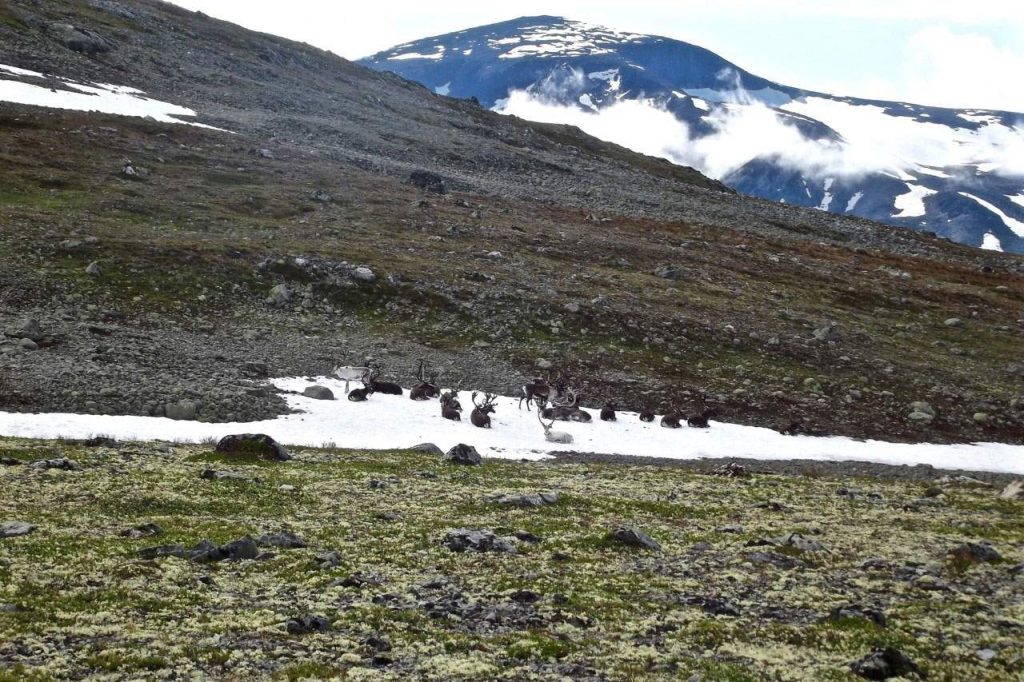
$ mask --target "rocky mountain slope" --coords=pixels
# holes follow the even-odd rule
[[[436,93],[393,75],[373,71],[313,48],[250,31],[153,0],[125,3],[100,0],[38,3],[18,0],[0,7],[0,93],[45,91],[58,99],[86,91],[147,98],[189,110],[164,121],[0,101],[0,409],[152,414],[220,421],[268,416],[285,408],[258,380],[267,375],[325,374],[333,364],[380,358],[391,377],[408,383],[418,356],[447,367],[446,380],[508,393],[549,363],[571,370],[589,405],[606,398],[637,407],[718,407],[722,419],[769,425],[802,419],[812,431],[903,439],[1023,441],[1024,262],[1016,256],[980,251],[863,220],[738,196],[696,171],[595,139],[572,127],[531,123]]]
[[[574,123],[605,139],[699,168],[745,194],[936,233],[981,248],[1024,252],[1024,170],[1019,161],[1024,114],[973,109],[960,110],[829,95],[780,84],[755,75],[701,47],[664,37],[629,33],[550,16],[520,18],[399,45],[360,61],[367,66],[400,74],[453,97],[477,97],[483,106],[537,120]]]

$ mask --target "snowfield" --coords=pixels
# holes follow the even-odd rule
[[[713,421],[709,429],[668,429],[639,421],[635,412],[619,412],[618,422],[604,423],[592,409],[593,423],[556,422],[554,430],[567,431],[575,437],[572,445],[547,444],[534,412],[517,409],[518,398],[498,397],[491,429],[475,428],[468,419],[472,407],[470,391],[459,394],[464,410],[462,423],[442,419],[437,401],[415,402],[404,396],[374,395],[365,403],[353,403],[344,399],[344,382],[322,376],[313,381],[298,377],[270,380],[278,388],[299,392],[314,384],[329,387],[340,400],[321,401],[297,395],[286,395],[287,403],[299,412],[260,422],[213,424],[153,417],[64,414],[29,414],[0,412],[0,435],[39,438],[86,438],[100,434],[126,440],[158,440],[197,442],[239,432],[265,433],[287,445],[377,449],[397,449],[431,441],[445,450],[460,442],[475,446],[484,456],[513,459],[543,459],[553,450],[681,459],[735,457],[771,460],[802,459],[825,461],[854,460],[896,465],[925,464],[944,469],[961,469],[1024,474],[1024,446],[990,443],[949,445],[903,444],[836,437],[784,436],[769,429]]]

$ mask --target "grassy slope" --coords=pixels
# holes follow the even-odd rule
[[[0,443],[0,456],[26,461],[67,455],[82,464],[80,472],[40,471],[24,466],[0,466],[0,520],[19,519],[39,524],[35,534],[0,542],[0,604],[14,604],[18,611],[0,610],[0,680],[60,679],[105,673],[121,678],[184,676],[377,679],[549,679],[554,672],[597,670],[608,679],[683,679],[695,671],[710,680],[781,679],[854,680],[846,665],[879,645],[897,645],[925,668],[933,680],[1005,680],[1024,671],[1022,579],[1009,577],[1006,564],[971,566],[949,561],[944,552],[962,542],[988,538],[1014,564],[1024,559],[1024,502],[999,501],[991,490],[952,489],[928,506],[910,507],[924,492],[921,484],[762,475],[735,480],[649,466],[575,465],[489,461],[477,468],[455,467],[423,454],[309,449],[285,464],[226,462],[197,446],[127,444],[115,450],[7,439]],[[310,543],[308,548],[277,551],[267,560],[197,564],[174,558],[143,560],[133,554],[143,547],[171,543],[220,542],[289,528]],[[455,554],[439,544],[447,529],[488,528],[506,536],[521,528],[544,538],[538,545],[517,541],[518,555]],[[825,545],[822,552],[786,551],[807,565],[788,569],[747,562],[747,540],[799,531]],[[950,583],[950,591],[928,591],[889,571],[859,568],[869,557],[881,557],[896,567],[920,564]],[[602,539],[609,527],[630,523],[659,539],[665,551],[652,553],[615,546]],[[533,510],[503,508],[486,500],[493,492],[559,491],[564,497],[555,505]],[[860,621],[827,622],[829,609],[852,603],[885,609],[890,621],[886,629]],[[305,612],[323,615],[334,623],[330,633],[288,635],[284,622]],[[740,616],[712,616],[685,602],[690,596],[723,597],[740,609]],[[480,605],[478,615],[431,617],[425,604],[454,596],[464,606]],[[151,520],[164,529],[160,536],[128,540],[119,531]],[[251,481],[204,481],[198,473],[210,467],[244,473]],[[373,665],[372,635],[389,639],[391,664]],[[853,485],[881,495],[881,500],[840,496],[837,489]],[[516,606],[510,596],[525,588],[541,595],[535,606]],[[314,558],[329,549],[341,555],[340,566],[321,569]],[[353,573],[380,579],[359,589],[338,584]],[[974,652],[987,647],[999,652],[993,663],[983,663]],[[771,512],[755,505],[781,501],[788,510]],[[725,524],[743,526],[737,535],[716,531]],[[504,614],[493,623],[481,618],[488,610]]]
[[[1019,379],[1003,369],[1019,361],[1019,318],[1024,289],[1021,278],[980,272],[973,258],[952,257],[968,250],[950,247],[949,260],[914,258],[689,223],[610,217],[599,222],[577,209],[466,194],[425,198],[396,180],[307,155],[298,148],[272,144],[275,159],[265,159],[251,153],[261,143],[236,136],[128,119],[14,109],[0,113],[0,219],[7,228],[0,258],[0,298],[10,311],[67,305],[117,311],[133,322],[167,319],[220,328],[230,338],[230,320],[317,334],[346,318],[382,335],[421,340],[456,352],[481,339],[529,376],[536,357],[547,357],[575,369],[589,395],[613,397],[625,404],[698,409],[697,394],[718,395],[724,418],[770,425],[802,415],[830,432],[893,438],[1020,440],[1024,412],[1008,406],[1019,393]],[[397,279],[359,290],[320,291],[316,308],[275,314],[261,303],[270,288],[290,275],[257,272],[255,265],[269,255],[308,254],[366,264]],[[930,427],[905,423],[910,400],[931,400],[941,415]],[[831,318],[840,324],[841,341],[835,346],[808,341],[812,330]],[[118,175],[124,157],[153,172],[144,182]],[[651,273],[665,263],[683,268],[682,281],[660,279]],[[68,252],[59,246],[64,239],[97,236],[99,243]],[[329,190],[335,200],[325,205],[309,198],[317,187]],[[83,269],[97,259],[105,275],[89,278]],[[996,413],[984,426],[971,420],[978,410]],[[962,328],[942,325],[950,316],[966,320]]]

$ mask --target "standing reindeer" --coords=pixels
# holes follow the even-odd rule
[[[461,421],[461,415],[462,407],[457,397],[460,385],[446,392],[441,395],[440,400],[443,418],[455,421]]]
[[[391,395],[403,395],[403,390],[397,383],[378,381],[381,370],[380,364],[373,364],[371,368],[369,376],[369,383],[372,387],[374,392]]]
[[[440,396],[440,389],[436,383],[440,372],[431,373],[428,380],[426,372],[428,364],[425,360],[420,358],[416,375],[420,382],[410,390],[410,399],[420,401],[436,398]]]
[[[570,378],[560,370],[554,379],[550,369],[546,378],[536,377],[530,382],[521,387],[521,395],[519,403],[520,410],[525,399],[529,411],[531,402],[541,409],[549,402],[558,398],[565,393]]]
[[[545,438],[548,442],[565,444],[569,444],[573,442],[573,438],[570,433],[559,431],[552,431],[551,429],[554,423],[554,419],[546,424],[543,420],[539,410],[538,409],[537,417],[544,431]]]
[[[369,375],[370,371],[370,367],[340,366],[335,366],[332,371],[332,374],[342,381],[345,381],[345,392],[348,393],[350,382],[355,381],[361,381],[365,382]]]
[[[485,428],[491,428],[491,419],[489,415],[495,412],[494,403],[497,396],[491,393],[485,393],[483,405],[476,401],[477,392],[473,391],[471,398],[475,407],[471,414],[471,421],[474,426]]]

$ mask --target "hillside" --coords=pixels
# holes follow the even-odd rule
[[[370,67],[400,74],[446,95],[478,98],[483,106],[534,120],[575,124],[607,140],[698,168],[743,193],[780,202],[866,218],[909,229],[933,232],[961,243],[992,250],[1024,252],[1024,170],[1018,160],[1024,114],[980,109],[953,109],[825,94],[774,82],[753,73],[704,48],[664,36],[631,33],[554,16],[535,15],[401,44],[360,61]]]
[[[282,412],[285,403],[258,378],[326,373],[335,364],[380,358],[390,376],[407,382],[419,356],[447,367],[445,380],[509,394],[548,362],[571,370],[589,405],[613,398],[625,406],[692,409],[713,404],[724,420],[773,426],[800,418],[818,432],[897,439],[1024,441],[1021,340],[1024,327],[1024,260],[862,220],[742,197],[695,171],[599,141],[571,127],[527,123],[313,49],[155,2],[24,2],[0,5],[0,64],[47,74],[44,78],[6,70],[0,80],[67,92],[73,81],[137,88],[149,97],[196,111],[195,125],[0,102],[0,332],[0,410],[170,415],[212,421],[249,420]],[[440,175],[443,195],[409,183],[415,170]],[[915,400],[929,402],[935,417],[909,420]]]

